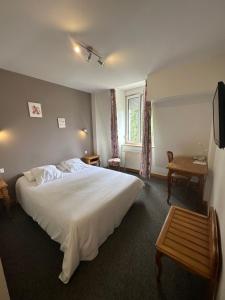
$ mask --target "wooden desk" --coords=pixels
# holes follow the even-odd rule
[[[169,211],[168,215],[162,228],[156,243],[156,262],[158,266],[158,273],[157,280],[160,281],[161,269],[161,258],[163,254],[180,264],[188,270],[205,278],[210,280],[209,293],[210,291],[210,299],[214,299],[213,296],[215,296],[221,265],[221,253],[219,227],[217,217],[214,209],[210,207],[210,212],[208,216],[201,215],[186,209],[181,208],[174,206],[172,206]]]
[[[91,156],[86,156],[82,158],[84,162],[91,165],[95,165],[100,166],[100,156],[98,155],[89,155]]]
[[[208,167],[206,163],[206,165],[194,164],[193,161],[194,161],[192,157],[184,156],[176,156],[178,157],[174,157],[173,161],[167,164],[168,172],[168,196],[167,201],[169,205],[169,201],[171,194],[172,178],[172,174],[174,173],[186,176],[194,176],[199,178],[199,192],[202,202],[203,200],[203,194],[204,188],[205,178],[208,173]]]

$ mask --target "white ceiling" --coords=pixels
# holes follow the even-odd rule
[[[81,90],[90,91],[121,86],[145,79],[148,73],[161,68],[166,65],[176,63],[189,57],[224,50],[225,42],[225,0],[172,0],[168,1],[162,0],[36,0],[0,0],[0,67],[5,69],[10,70]],[[74,53],[71,40],[77,39],[94,47],[107,58],[105,65],[102,69],[96,62],[86,63],[85,59]]]

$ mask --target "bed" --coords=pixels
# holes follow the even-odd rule
[[[32,217],[48,234],[51,238],[60,244],[60,250],[64,252],[62,268],[59,278],[63,283],[68,283],[73,273],[81,260],[91,260],[96,257],[100,246],[121,222],[123,218],[135,200],[139,192],[143,186],[143,182],[135,176],[97,167],[91,166],[75,173],[67,174],[61,179],[55,180],[42,185],[38,185],[33,182],[28,182],[24,176],[18,179],[16,186],[17,197],[18,201],[26,213]]]

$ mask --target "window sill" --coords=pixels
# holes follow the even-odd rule
[[[126,143],[121,146],[124,146],[136,147],[140,147],[141,149],[142,145],[140,144],[134,144],[130,143]]]

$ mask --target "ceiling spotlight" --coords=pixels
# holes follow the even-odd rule
[[[102,67],[104,65],[104,61],[103,63],[102,58],[100,58],[99,57],[98,62]]]
[[[76,53],[80,53],[81,51],[81,49],[79,45],[76,45],[74,48],[74,50]]]
[[[87,59],[88,63],[90,61],[92,56],[92,52],[89,51],[89,53]]]

